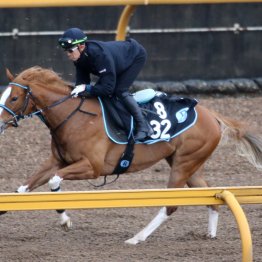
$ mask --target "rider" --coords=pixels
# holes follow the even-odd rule
[[[87,36],[78,28],[67,29],[59,40],[59,44],[66,52],[68,57],[74,64],[76,68],[76,85],[71,94],[75,97],[80,96],[85,96],[87,93],[93,96],[110,96],[115,95],[122,101],[126,108],[133,117],[136,124],[136,132],[134,138],[136,140],[141,140],[151,135],[151,129],[147,123],[137,103],[129,92],[129,88],[144,65],[146,58],[146,52],[142,45],[132,38],[125,41],[111,41],[107,42],[97,41],[87,41]],[[90,73],[91,73],[99,77],[95,85],[90,85]]]

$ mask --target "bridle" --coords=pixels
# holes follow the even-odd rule
[[[10,82],[9,85],[12,85],[17,86],[25,90],[26,90],[26,96],[23,104],[21,108],[16,111],[20,112],[21,113],[17,113],[12,110],[6,106],[2,104],[0,104],[1,109],[2,108],[9,113],[12,117],[11,119],[6,122],[4,122],[5,125],[10,124],[11,124],[15,127],[18,127],[18,121],[26,118],[31,117],[40,112],[36,112],[26,115],[23,113],[26,111],[27,105],[28,107],[30,97],[33,97],[32,92],[30,88],[14,82]]]

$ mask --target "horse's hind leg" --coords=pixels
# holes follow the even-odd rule
[[[166,212],[166,207],[162,207],[159,211],[155,218],[143,229],[132,238],[129,239],[125,241],[125,243],[134,245],[142,241],[145,241],[149,235],[150,235],[164,222],[168,219],[167,210]]]
[[[125,243],[132,244],[136,244],[142,241],[144,241],[163,223],[167,220],[169,216],[177,210],[177,206],[170,206],[168,207],[162,207],[159,212],[153,220],[143,229],[132,238],[125,241]],[[172,165],[172,164],[173,160],[169,159],[167,159],[168,163],[173,166],[171,168],[171,174],[169,178],[168,187],[169,188],[182,188],[186,185],[188,178],[191,174],[191,172],[193,173],[198,169],[201,164],[195,163],[192,166],[190,174],[185,170],[182,168],[177,167],[177,165]]]
[[[183,188],[187,183],[195,172],[201,167],[213,151],[219,140],[218,138],[215,144],[209,147],[205,147],[205,144],[196,151],[185,154],[184,152],[177,157],[177,155],[172,156],[166,159],[171,167],[171,172],[168,183],[168,188]],[[136,244],[142,241],[145,241],[147,237],[151,235],[161,224],[167,220],[169,216],[177,210],[177,206],[170,206],[161,208],[159,212],[156,216],[148,225],[132,238],[124,242],[131,244]],[[192,178],[191,184],[193,180]]]
[[[219,215],[218,210],[218,206],[216,205],[211,205],[213,206],[208,206],[208,213],[209,217],[208,224],[208,232],[207,236],[211,238],[215,238],[216,237],[218,221],[218,217]],[[204,180],[203,175],[203,166],[200,170],[191,177],[189,179],[186,184],[190,187],[209,187],[208,183]]]
[[[153,220],[143,229],[132,238],[125,241],[125,243],[132,244],[134,245],[142,241],[144,241],[162,224],[167,220],[169,216],[177,210],[177,206],[173,206],[169,207],[162,207],[159,211],[159,212]],[[184,179],[184,176],[180,175],[177,171],[172,169],[168,184],[168,188],[172,188],[179,187],[179,188],[184,187],[186,183],[186,179]]]

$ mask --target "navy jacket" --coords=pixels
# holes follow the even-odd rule
[[[91,89],[90,94],[96,96],[104,96],[113,95],[116,85],[117,76],[123,72],[130,67],[137,56],[141,53],[141,49],[145,50],[138,42],[133,39],[129,39],[125,41],[111,41],[107,42],[97,41],[87,41],[86,46],[79,59],[74,63],[76,68],[76,85],[83,84],[90,84],[90,73],[91,73],[99,77],[97,82]]]

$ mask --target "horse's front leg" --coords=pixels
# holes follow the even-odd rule
[[[18,188],[15,192],[20,193],[26,193],[31,191],[44,184],[48,182],[50,178],[57,170],[61,168],[60,164],[51,156],[48,160],[44,162],[39,171],[37,172],[26,180],[26,182]],[[0,211],[0,215],[4,214],[8,211]]]
[[[93,179],[99,176],[100,174],[100,169],[95,169],[91,166],[90,162],[86,159],[84,159],[59,170],[51,177],[48,183],[50,188],[52,192],[56,192],[61,191],[61,189],[60,185],[63,180],[76,180]],[[60,210],[62,211],[57,210],[58,213],[60,213],[60,224],[65,231],[68,231],[72,226],[71,219],[67,215],[65,211],[66,210]]]
[[[52,155],[48,160],[46,160],[37,172],[33,175],[28,178],[24,184],[19,187],[16,191],[16,192],[21,193],[29,192],[47,183],[54,173],[55,174],[60,168],[61,170],[62,166]]]
[[[48,160],[44,162],[44,163],[38,172],[28,178],[26,182],[18,188],[16,192],[21,193],[29,192],[47,183],[47,182],[51,180],[49,179],[55,175],[57,171],[63,167],[60,162],[58,162],[52,155]],[[63,229],[67,231],[72,227],[72,223],[70,217],[67,215],[65,210],[55,210],[59,213],[60,217],[60,224]],[[53,190],[52,186],[50,191],[59,191],[59,189]]]

